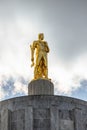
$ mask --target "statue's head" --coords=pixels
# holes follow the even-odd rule
[[[38,34],[38,38],[39,40],[43,40],[44,39],[44,35],[45,34],[42,33]]]

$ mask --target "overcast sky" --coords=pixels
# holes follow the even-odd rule
[[[87,43],[87,0],[30,0],[0,0],[0,100],[11,98],[16,96],[27,95],[27,85],[33,78],[33,68],[30,67],[31,62],[30,59],[30,49],[29,47],[32,42],[37,39],[38,33],[43,32],[45,36],[45,39],[48,43],[50,50],[48,57],[49,65],[49,76],[54,84],[55,88],[55,94],[62,95],[71,96],[77,98],[84,99],[82,100],[87,100]]]

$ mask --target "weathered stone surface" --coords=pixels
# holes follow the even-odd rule
[[[0,125],[0,130],[11,130],[11,114],[10,110],[6,109],[3,108],[3,109],[0,114],[0,116],[1,114],[0,119],[1,117],[0,122],[1,120]]]
[[[75,120],[74,118],[75,124],[75,130],[79,130],[80,129],[84,130],[85,129],[84,126],[84,120],[85,116],[83,116],[83,111],[81,109],[77,108],[75,108],[74,113]],[[86,112],[85,114],[87,114]]]
[[[23,130],[33,130],[33,108],[30,106],[26,108],[25,111],[25,129]]]
[[[60,124],[59,119],[59,114],[58,107],[54,106],[53,105],[50,109],[50,113],[51,117],[50,116],[51,124],[51,130],[59,130],[59,122]]]
[[[41,129],[45,129],[43,130],[48,129],[50,129],[50,113],[49,109],[41,108],[37,109],[39,108],[35,108],[33,112],[35,113],[33,113],[34,119],[34,123],[33,121],[34,127],[33,125],[34,130]]]
[[[87,128],[87,102],[80,100],[72,98],[60,96],[40,96],[36,96],[32,95],[34,96],[28,96],[15,98],[8,100],[7,100],[0,102],[0,130],[86,130]]]
[[[11,122],[11,129],[14,130],[21,130],[19,129],[24,130],[25,124],[25,120],[24,116],[25,118],[25,113],[24,109],[20,109],[18,110],[17,110],[13,112],[12,111]]]
[[[69,120],[60,120],[60,130],[74,130],[74,122]]]
[[[43,79],[37,79],[39,80],[34,80],[29,83],[28,88],[28,94],[31,95],[54,95],[54,87],[53,83],[49,80]]]

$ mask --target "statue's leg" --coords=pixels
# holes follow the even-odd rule
[[[44,66],[44,74],[45,78],[48,78],[48,70],[47,66]]]
[[[40,65],[36,65],[38,66],[35,66],[34,75],[34,79],[42,78],[42,69]]]
[[[36,77],[37,67],[35,65],[34,72],[34,79],[36,79],[37,75]]]
[[[48,78],[48,71],[47,60],[47,56],[44,56],[44,60],[43,58],[44,62],[43,69],[43,73],[45,78]]]
[[[42,78],[42,69],[41,62],[39,58],[37,58],[36,61],[36,65],[34,71],[34,77],[35,79]]]
[[[40,65],[40,63],[42,56],[40,52],[36,57],[36,65]]]
[[[34,71],[34,79],[37,79],[38,77],[38,67],[40,67],[36,65]]]
[[[42,78],[42,68],[39,64],[38,71],[38,77],[41,78]]]
[[[40,73],[39,75],[40,71],[40,66],[39,68],[40,58],[41,56],[38,54],[36,57],[36,65],[34,69],[34,79],[38,79],[40,77]]]
[[[43,65],[43,57],[41,53],[38,55],[37,61],[38,69],[38,73],[37,71],[38,75],[38,78],[43,78],[43,73],[42,69]]]

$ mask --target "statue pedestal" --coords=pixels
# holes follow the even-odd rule
[[[31,95],[54,95],[54,87],[53,83],[49,80],[43,79],[36,79],[38,80],[33,80],[29,83],[28,88],[28,94]]]

